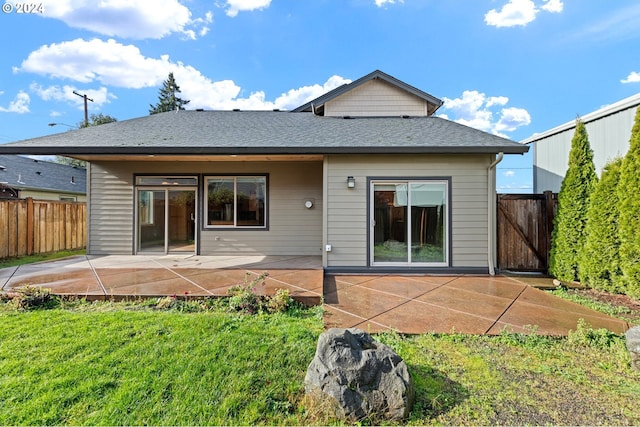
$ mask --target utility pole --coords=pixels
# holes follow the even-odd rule
[[[94,100],[90,98],[88,98],[86,94],[80,94],[74,90],[73,93],[74,94],[78,96],[83,97],[84,101],[84,113],[85,127],[88,127],[88,112],[87,101],[95,102],[94,101]]]

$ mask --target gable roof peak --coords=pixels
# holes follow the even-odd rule
[[[342,85],[290,111],[293,112],[312,112],[315,114],[322,115],[323,108],[325,103],[370,81],[380,79],[396,87],[422,99],[429,104],[429,115],[432,115],[443,103],[443,101],[382,71],[377,69],[372,72],[350,83]]]

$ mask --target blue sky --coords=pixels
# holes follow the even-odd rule
[[[0,18],[0,32],[3,42],[0,58],[0,144],[67,130],[65,125],[48,127],[52,121],[74,126],[83,120],[83,100],[72,91],[91,97],[89,112],[107,114],[122,120],[147,115],[150,104],[156,104],[159,87],[172,71],[190,108],[221,109],[291,109],[341,84],[378,69],[446,101],[437,114],[468,125],[518,141],[640,92],[640,3],[636,0],[173,0],[61,0],[21,3],[5,1]],[[532,188],[531,154],[507,157],[498,168],[498,189],[502,192],[530,192]]]

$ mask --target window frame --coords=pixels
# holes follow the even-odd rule
[[[202,205],[203,209],[202,216],[203,219],[202,224],[204,230],[268,230],[268,214],[269,178],[268,174],[226,174],[212,175],[203,175],[202,197],[203,201]],[[238,204],[238,179],[254,178],[263,180],[262,210],[263,220],[261,225],[257,225],[239,224],[238,213],[239,215]],[[223,179],[233,180],[233,215],[232,224],[210,224],[209,195],[209,184],[210,180],[220,180]],[[260,197],[258,197],[258,203],[260,203]]]
[[[451,177],[445,176],[431,176],[427,177],[421,176],[413,177],[370,177],[367,179],[368,189],[368,207],[369,230],[367,238],[367,264],[371,267],[402,267],[431,268],[450,267],[452,262],[452,181]],[[444,206],[446,211],[443,216],[444,222],[444,234],[443,232],[444,243],[443,254],[445,259],[441,262],[422,262],[414,261],[409,253],[407,262],[385,262],[375,261],[374,250],[374,189],[375,185],[383,185],[386,184],[392,185],[403,184],[407,184],[407,192],[411,188],[411,184],[429,184],[444,185]]]

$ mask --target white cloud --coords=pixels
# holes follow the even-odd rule
[[[136,39],[158,39],[173,33],[182,33],[188,38],[193,38],[197,34],[208,31],[207,25],[211,22],[211,17],[192,19],[190,10],[177,0],[155,0],[152,4],[146,0],[102,0],[98,2],[91,0],[46,0],[42,3],[46,6],[44,16],[61,20],[70,27],[88,30],[102,35]]]
[[[561,0],[543,0],[539,9],[536,5],[533,0],[510,0],[499,10],[493,9],[485,14],[485,23],[491,26],[502,27],[525,26],[536,19],[536,15],[542,10],[553,13],[558,13],[562,12],[564,6]]]
[[[136,46],[121,44],[112,39],[105,41],[96,38],[88,41],[81,39],[43,46],[29,54],[19,67],[14,67],[14,72],[29,72],[56,78],[68,79],[83,83],[98,82],[107,85],[130,88],[139,88],[156,86],[162,82],[174,66],[169,60],[168,56],[163,56],[159,59],[148,58],[144,57]]]
[[[93,101],[87,103],[89,109],[97,109],[101,106],[108,103],[113,99],[116,99],[116,96],[108,92],[107,88],[103,87],[96,89],[79,89],[74,86],[67,85],[63,86],[50,86],[45,88],[35,82],[30,85],[30,90],[44,100],[47,101],[53,100],[66,102],[75,105],[80,109],[84,109],[84,98],[73,93],[74,91],[86,96]]]
[[[559,13],[563,11],[564,4],[563,4],[561,0],[544,0],[545,3],[541,6],[541,9],[552,13]]]
[[[229,17],[233,17],[237,16],[240,11],[246,11],[261,10],[269,7],[271,0],[227,0],[225,5],[228,6],[226,13]]]
[[[484,94],[474,90],[475,91],[464,91],[460,98],[451,99],[444,97],[444,104],[439,111],[443,112],[439,116],[465,125],[501,136],[505,136],[504,132],[511,132],[522,126],[530,124],[531,119],[529,113],[525,110],[520,108],[510,107],[492,111],[492,107],[502,107],[508,103],[508,98],[503,96],[495,97],[488,97]]]
[[[287,92],[280,95],[275,102],[275,108],[290,109],[300,106],[311,100],[316,98],[338,87],[351,82],[351,80],[345,79],[342,77],[335,75],[327,80],[323,85],[317,84],[309,86],[304,86],[297,89],[291,89]]]
[[[507,177],[511,177],[515,176],[516,172],[512,170],[508,170],[504,172],[503,171],[503,176]]]
[[[375,0],[375,2],[376,6],[381,7],[388,5],[395,4],[396,2],[396,1],[401,4],[404,3],[404,0]]]
[[[0,106],[0,112],[19,113],[17,114],[29,113],[30,98],[28,94],[23,91],[19,91],[15,98],[11,101],[8,107],[4,107]],[[4,93],[0,92],[0,95]]]
[[[275,108],[284,109],[295,108],[311,99],[350,81],[338,76],[333,76],[324,83],[290,90],[282,94],[273,101],[267,101],[265,92],[257,91],[244,98],[239,98],[242,89],[231,80],[213,81],[191,66],[178,62],[172,62],[167,54],[157,58],[144,57],[138,48],[132,45],[124,45],[112,40],[105,41],[98,39],[87,40],[77,39],[72,41],[42,46],[30,54],[14,72],[28,72],[50,77],[70,80],[84,84],[99,83],[103,86],[97,91],[79,90],[98,102],[106,103],[113,97],[104,86],[109,86],[136,89],[148,87],[159,87],[172,71],[181,90],[181,98],[190,100],[189,108],[262,110]],[[68,102],[78,102],[74,98],[82,99],[72,94],[74,87],[70,85],[43,87],[33,83],[31,90],[45,100],[62,100]]]
[[[626,79],[621,80],[621,83],[639,83],[640,81],[640,72],[637,72],[633,71],[628,75]]]
[[[500,113],[500,117],[497,123],[495,124],[494,129],[497,133],[508,132],[513,132],[519,127],[529,125],[531,122],[530,114],[524,109],[512,107],[502,109]]]

